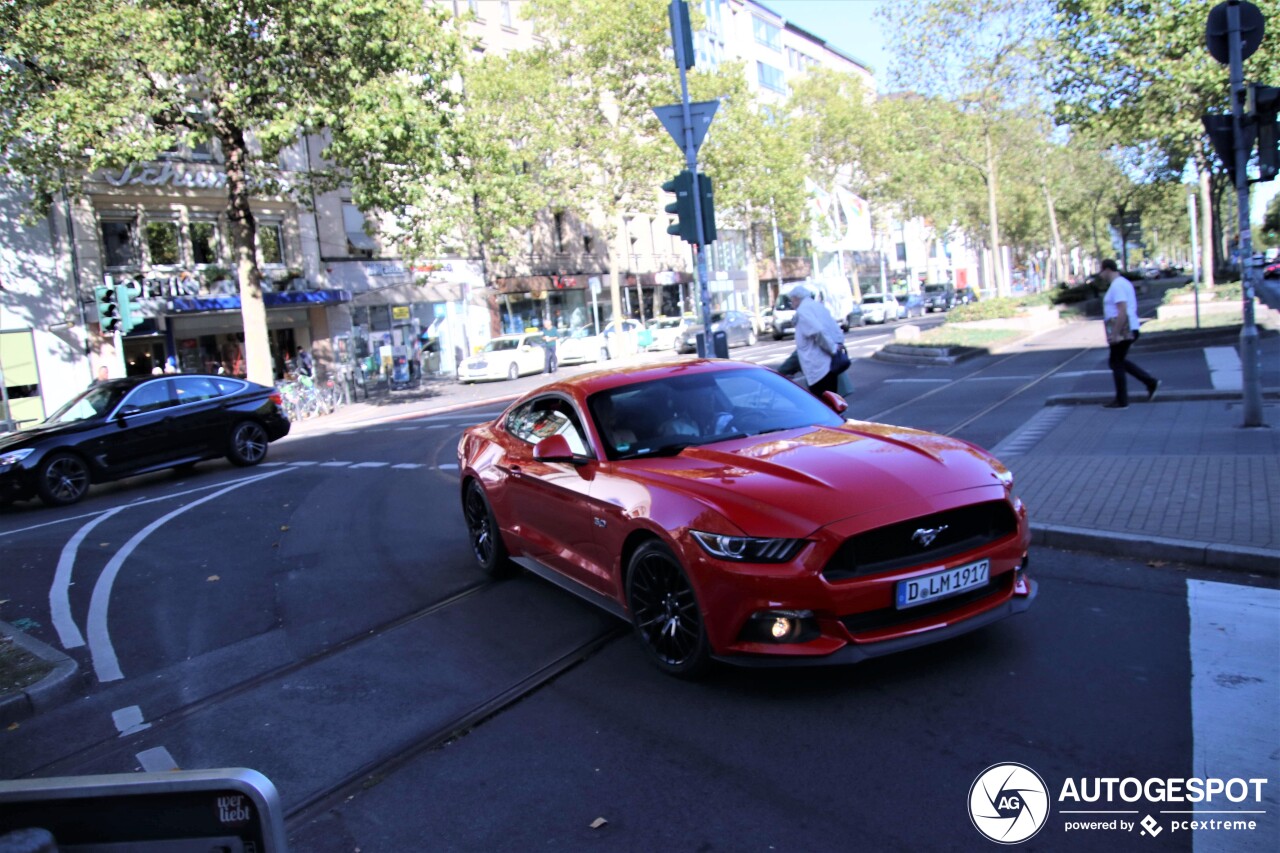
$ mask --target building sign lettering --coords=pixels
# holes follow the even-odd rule
[[[176,188],[203,189],[225,189],[228,180],[225,172],[211,170],[189,171],[175,167],[175,163],[165,162],[158,165],[143,165],[134,164],[127,167],[117,175],[104,174],[105,181],[115,187],[134,186],[139,185],[151,187],[170,186]]]

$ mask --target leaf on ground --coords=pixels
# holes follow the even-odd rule
[[[288,525],[282,525],[280,528],[281,531],[287,531],[290,529]]]
[[[1160,568],[1168,565],[1168,562],[1163,560],[1154,559],[1148,561],[1147,564],[1150,567]]]
[[[220,576],[215,574],[208,577],[207,580],[209,582],[213,582],[220,581]]]
[[[6,730],[11,732],[17,730],[19,727],[19,723],[15,722],[9,725]]]
[[[598,817],[590,824],[590,828],[594,829],[598,829],[604,827],[608,822],[604,817]]]

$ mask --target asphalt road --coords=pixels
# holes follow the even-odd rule
[[[1071,777],[1186,777],[1198,766],[1192,671],[1211,620],[1195,603],[1206,589],[1243,602],[1268,594],[1247,577],[1041,549],[1030,556],[1041,594],[1032,612],[952,642],[850,668],[771,672],[719,669],[706,683],[688,684],[658,675],[620,623],[535,578],[488,582],[473,569],[458,506],[455,448],[460,429],[500,410],[488,406],[296,437],[272,445],[268,465],[248,471],[212,462],[185,476],[157,475],[94,490],[81,505],[59,511],[26,505],[0,514],[7,618],[75,658],[86,676],[78,698],[0,734],[0,775],[6,778],[242,765],[264,772],[281,791],[293,850],[682,850],[975,849],[984,845],[965,808],[974,778],[992,763],[1017,761],[1035,769],[1053,791]],[[1050,342],[1040,351],[924,371],[857,359],[851,414],[931,429],[994,446],[1040,408],[1048,394],[1109,388],[1104,351],[1079,352]],[[1153,840],[1109,831],[1067,832],[1057,812],[1033,842],[1034,849],[1125,849]],[[1183,351],[1145,354],[1143,366],[1174,383],[1202,382],[1203,357]],[[791,351],[790,340],[732,351],[735,357],[774,363]],[[1245,839],[1262,845],[1206,849],[1273,849],[1280,832],[1273,802],[1262,829]],[[849,335],[855,360],[889,333],[874,326]],[[1192,835],[1167,832],[1161,849],[1190,849]],[[539,384],[534,377],[476,390],[491,394]]]

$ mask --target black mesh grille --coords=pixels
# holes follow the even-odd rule
[[[1016,532],[1017,520],[1010,505],[1004,501],[993,501],[963,507],[878,528],[857,535],[846,540],[825,567],[822,577],[831,582],[934,562],[995,542]],[[919,531],[934,531],[934,538],[926,545],[921,544],[928,535]]]
[[[1015,573],[1008,572],[993,580],[992,584],[954,596],[919,606],[901,610],[892,607],[841,617],[841,621],[851,634],[892,627],[914,621],[938,616],[961,608],[969,604],[988,598],[994,599],[1002,597],[1011,591]]]

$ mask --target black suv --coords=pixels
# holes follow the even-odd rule
[[[925,284],[922,291],[925,312],[942,311],[948,311],[954,304],[954,292],[950,285],[944,284]]]

